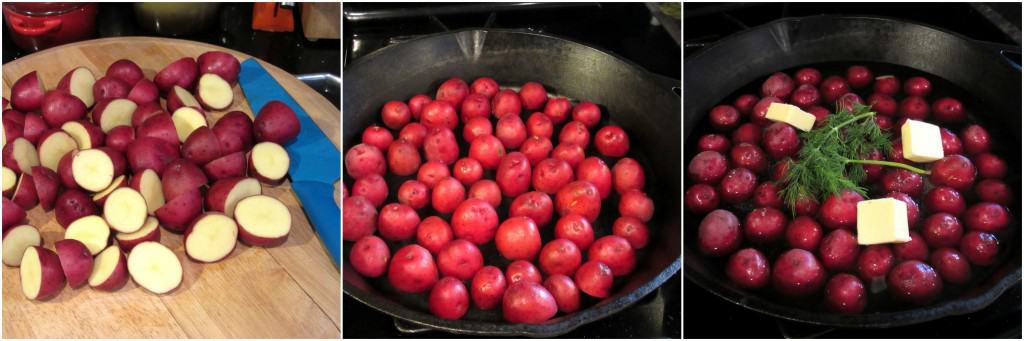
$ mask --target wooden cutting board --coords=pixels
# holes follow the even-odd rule
[[[22,295],[19,268],[3,267],[3,337],[11,338],[340,338],[340,276],[303,212],[302,207],[287,182],[276,187],[264,186],[263,193],[279,199],[291,209],[293,224],[289,238],[283,245],[271,248],[248,247],[240,243],[228,258],[215,264],[202,264],[189,260],[185,255],[180,235],[162,231],[161,243],[175,251],[182,263],[185,277],[180,288],[168,294],[155,295],[131,282],[119,291],[111,293],[96,291],[86,287],[75,289],[66,288],[54,299],[44,302],[29,301]],[[11,85],[24,74],[36,69],[47,89],[52,89],[66,72],[78,66],[88,67],[99,79],[111,63],[120,59],[131,59],[142,68],[149,80],[168,63],[183,57],[196,57],[205,51],[218,50],[229,52],[243,60],[251,56],[211,45],[172,39],[130,37],[92,40],[45,50],[3,65],[3,97],[9,98]],[[340,110],[313,90],[283,70],[261,61],[263,65],[306,111],[336,146],[340,146]],[[54,242],[63,238],[63,230],[50,212],[45,212],[38,206],[28,212],[28,222],[41,230],[45,247],[52,249]],[[250,108],[240,88],[235,86],[235,103],[226,111],[208,113],[211,124],[228,111],[239,110],[252,115],[257,108]]]

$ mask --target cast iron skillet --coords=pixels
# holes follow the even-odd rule
[[[991,132],[1000,154],[1005,156],[1010,168],[1008,183],[1010,188],[1021,189],[1020,145],[1021,137],[1021,89],[1020,48],[979,42],[928,26],[883,18],[835,16],[814,16],[783,19],[736,34],[686,59],[684,67],[685,83],[684,139],[688,142],[686,161],[695,155],[694,141],[703,133],[694,131],[708,124],[702,120],[710,108],[724,101],[733,101],[734,91],[752,82],[763,80],[771,73],[806,65],[828,63],[872,63],[912,69],[929,74],[966,91],[967,100],[977,105],[972,116]],[[696,228],[701,218],[687,212],[684,222],[687,227],[684,276],[712,293],[744,307],[778,317],[808,323],[849,327],[887,327],[907,325],[980,310],[1000,296],[1005,290],[1021,282],[1020,213],[1019,204],[1010,204],[1010,208],[1017,221],[1012,224],[1010,235],[1000,240],[1003,248],[1001,262],[964,290],[955,290],[934,304],[922,307],[908,307],[850,316],[829,313],[812,303],[773,296],[770,289],[763,292],[752,292],[735,288],[724,275],[724,262],[703,256],[696,248]],[[1015,202],[1020,203],[1020,193],[1015,193]]]
[[[474,308],[460,321],[441,320],[431,315],[427,308],[425,295],[409,295],[396,292],[383,278],[367,280],[355,273],[347,263],[344,269],[344,292],[369,306],[416,326],[462,334],[480,335],[541,337],[559,335],[612,314],[630,305],[657,288],[680,268],[680,142],[679,138],[680,98],[672,89],[678,90],[679,81],[661,78],[609,53],[576,42],[528,31],[480,29],[451,32],[429,36],[381,49],[354,62],[344,72],[343,130],[345,146],[358,144],[362,129],[378,121],[380,107],[390,99],[406,99],[421,92],[432,96],[441,82],[454,76],[470,81],[481,76],[491,76],[503,86],[518,86],[527,81],[540,81],[548,91],[572,98],[589,100],[600,105],[605,116],[623,127],[631,136],[631,155],[647,167],[647,191],[655,201],[657,217],[648,224],[652,234],[651,243],[639,257],[636,272],[617,281],[613,295],[593,305],[584,300],[585,309],[539,325],[509,324],[501,319],[500,310],[480,311]],[[597,236],[609,234],[616,203],[606,201],[602,207],[604,214],[594,226]],[[497,262],[505,269],[492,247],[482,249],[489,264]],[[352,243],[346,242],[344,256],[348,255]],[[498,215],[504,216],[502,210],[511,199],[506,198]]]

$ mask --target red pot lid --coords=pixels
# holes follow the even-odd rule
[[[68,2],[20,2],[18,3],[4,3],[3,7],[16,13],[31,16],[47,16],[64,14],[90,4],[80,2],[76,3]]]

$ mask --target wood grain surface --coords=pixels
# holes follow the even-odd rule
[[[264,185],[263,192],[280,200],[291,209],[293,224],[289,238],[283,245],[271,248],[248,247],[240,242],[228,258],[215,264],[202,264],[189,260],[185,255],[181,235],[162,231],[161,243],[174,250],[182,262],[185,277],[180,288],[166,295],[155,295],[131,282],[119,291],[111,293],[96,291],[86,287],[75,289],[65,288],[56,298],[45,302],[28,301],[22,294],[18,268],[3,267],[3,337],[11,338],[340,338],[340,273],[331,261],[305,215],[288,182],[275,187]],[[180,40],[142,37],[125,37],[92,40],[45,50],[3,65],[3,97],[9,98],[11,85],[23,75],[34,70],[38,72],[47,89],[52,89],[66,72],[78,66],[88,67],[99,79],[111,63],[120,59],[130,59],[137,63],[150,79],[166,65],[182,57],[196,57],[205,51],[220,50],[231,53],[243,61],[251,56],[211,45]],[[313,90],[283,70],[259,61],[305,110],[336,146],[340,146],[340,110]],[[28,212],[28,222],[40,229],[47,249],[63,238],[63,231],[51,212],[45,212],[38,206]],[[239,110],[252,115],[254,111],[246,101],[240,87],[235,87],[235,103],[225,111],[208,113],[211,124],[228,111]]]

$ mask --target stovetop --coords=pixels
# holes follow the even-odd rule
[[[522,29],[563,37],[606,50],[631,61],[651,72],[678,79],[681,75],[681,46],[661,24],[652,25],[652,11],[642,4],[551,3],[547,4],[504,3],[500,4],[448,4],[442,5],[351,3],[343,4],[343,66],[378,49],[425,35],[468,28],[489,28]],[[630,307],[612,316],[581,327],[563,336],[574,338],[681,338],[680,299],[681,273],[677,273],[660,288]],[[345,295],[343,304],[345,317],[343,329],[345,338],[396,338],[400,337],[445,338],[460,336],[436,331],[420,331],[410,335],[408,326],[398,324],[389,316],[379,312]],[[674,31],[679,33],[678,20]]]
[[[1021,3],[979,4],[954,3],[946,4],[886,4],[878,3],[846,4],[751,4],[741,3],[719,4],[684,4],[684,54],[688,56],[732,34],[782,18],[825,14],[868,15],[903,19],[942,28],[977,40],[1021,46]],[[954,316],[916,325],[884,329],[836,328],[799,323],[762,314],[736,305],[708,292],[692,282],[687,282],[684,291],[686,306],[684,314],[684,333],[687,338],[862,338],[1021,338],[1021,284],[1011,288],[991,305],[977,312],[960,316]],[[740,328],[725,328],[721,326],[743,326]]]

